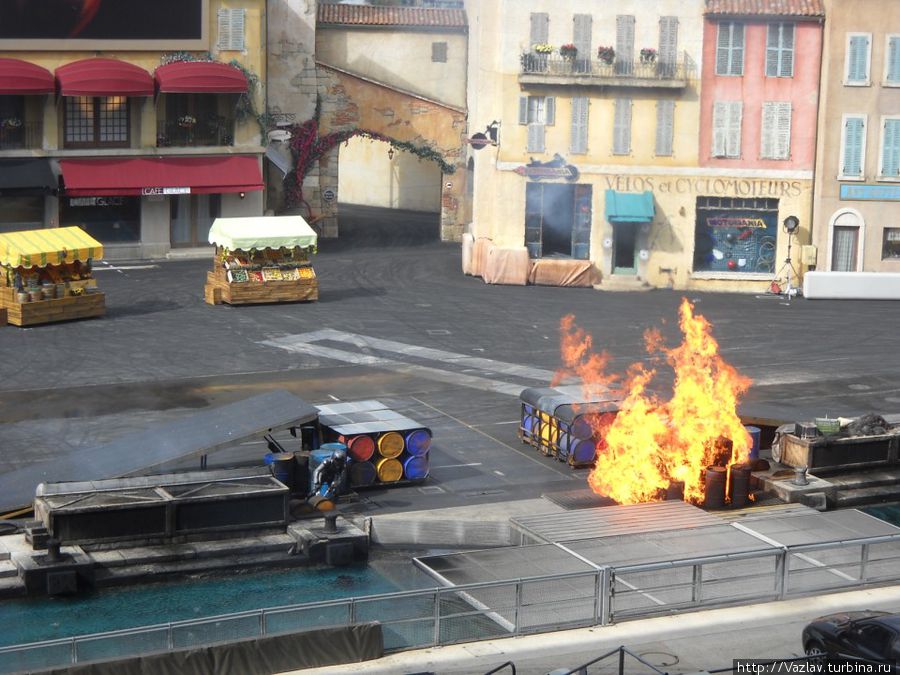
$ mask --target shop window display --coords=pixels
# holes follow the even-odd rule
[[[889,260],[900,260],[900,228],[885,228],[884,231],[882,255],[882,259]]]
[[[771,273],[775,272],[778,223],[778,200],[700,197],[697,201],[694,253],[694,271],[746,274],[755,273]]]

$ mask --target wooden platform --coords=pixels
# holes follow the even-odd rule
[[[13,325],[24,326],[102,316],[105,314],[105,294],[98,292],[86,293],[78,296],[72,295],[60,298],[22,303],[17,302],[15,298],[15,290],[11,288],[0,288],[0,304],[6,311],[6,322]]]
[[[273,303],[308,301],[318,300],[318,279],[276,280],[261,282],[252,281],[236,283],[228,282],[223,267],[207,273],[207,281],[204,291],[205,302],[215,305],[224,303],[233,305],[242,304]]]

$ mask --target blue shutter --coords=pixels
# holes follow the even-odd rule
[[[842,176],[862,176],[862,150],[864,126],[864,121],[860,118],[850,118],[845,121],[844,138],[844,153],[842,171]]]
[[[859,83],[864,83],[868,81],[868,37],[864,35],[855,35],[850,38],[848,53],[848,70],[847,78],[848,82]]]
[[[900,84],[900,37],[896,36],[892,36],[889,40],[888,48],[887,63],[887,72],[886,79],[888,83],[895,84]]]
[[[882,176],[887,177],[896,177],[900,176],[900,119],[893,118],[885,120],[882,155]]]

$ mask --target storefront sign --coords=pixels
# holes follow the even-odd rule
[[[76,207],[98,206],[102,207],[117,206],[122,206],[124,203],[124,197],[77,197],[69,199],[69,206]]]
[[[707,217],[707,226],[715,228],[766,228],[767,224],[760,218],[740,217],[716,216]]]
[[[635,192],[652,191],[661,194],[676,194],[689,195],[755,197],[775,198],[798,197],[802,194],[802,182],[797,180],[768,180],[764,179],[671,177],[608,175],[605,178],[606,188],[624,192]]]
[[[190,194],[192,188],[188,187],[146,187],[142,189],[142,196],[165,195]]]
[[[565,159],[558,154],[555,154],[553,159],[546,162],[533,161],[528,164],[515,168],[514,172],[531,180],[558,179],[563,179],[570,182],[574,182],[578,179],[579,175],[578,169],[572,164],[566,164]]]
[[[893,201],[900,200],[900,185],[856,185],[842,184],[840,186],[839,199],[844,200],[877,201]]]

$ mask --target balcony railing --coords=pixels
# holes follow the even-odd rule
[[[42,148],[42,123],[38,122],[9,122],[4,120],[0,120],[0,150],[31,149]]]
[[[229,146],[234,144],[234,120],[221,117],[213,118],[195,118],[194,122],[178,120],[162,120],[157,123],[157,147],[186,147]]]
[[[685,54],[676,63],[656,60],[652,62],[630,61],[617,59],[612,62],[601,60],[555,57],[548,55],[527,53],[522,55],[519,81],[524,84],[569,84],[614,86],[684,88],[693,70],[689,57]]]

